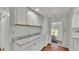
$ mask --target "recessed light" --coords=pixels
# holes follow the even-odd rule
[[[31,14],[31,11],[29,11],[28,14]]]
[[[36,10],[37,11],[39,11],[38,7]]]

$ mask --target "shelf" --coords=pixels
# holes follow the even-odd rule
[[[42,28],[42,26],[31,25],[25,24],[14,24],[17,26],[25,26],[34,27],[38,27]]]

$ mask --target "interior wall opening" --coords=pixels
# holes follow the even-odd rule
[[[55,44],[62,45],[62,22],[52,22],[52,26],[51,33],[51,38],[52,36],[51,42]]]

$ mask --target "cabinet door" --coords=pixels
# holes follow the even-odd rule
[[[74,51],[78,50],[77,49],[77,41],[78,40],[74,39]]]
[[[37,51],[37,47],[35,42],[31,47],[30,45],[30,51]]]
[[[24,7],[18,7],[14,8],[14,14],[15,24],[26,24],[26,18],[25,20],[26,16],[26,11]]]
[[[31,10],[27,8],[21,7],[16,7],[18,8],[14,8],[14,14],[15,24],[30,25],[38,26],[42,25],[41,24],[42,19],[40,15],[37,14]]]
[[[75,39],[74,42],[74,51],[79,51],[79,39]]]
[[[40,26],[40,24],[41,18],[40,20],[41,17],[37,14],[34,12],[30,10],[27,12],[27,19],[26,17],[27,21],[27,24],[30,25]]]
[[[42,45],[41,41],[37,41],[39,42],[36,42],[36,48],[39,52],[42,48],[41,45]]]
[[[79,52],[79,38],[77,41],[77,49]]]
[[[75,28],[79,27],[79,15],[74,15],[72,21],[72,27]]]
[[[39,41],[38,44],[39,49],[40,51],[43,47],[43,43],[45,42]]]
[[[27,44],[21,47],[21,51],[30,51],[30,45],[28,48]]]

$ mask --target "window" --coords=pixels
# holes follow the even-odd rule
[[[53,28],[52,31],[52,35],[56,36],[57,38],[58,34],[59,29],[57,28]]]

